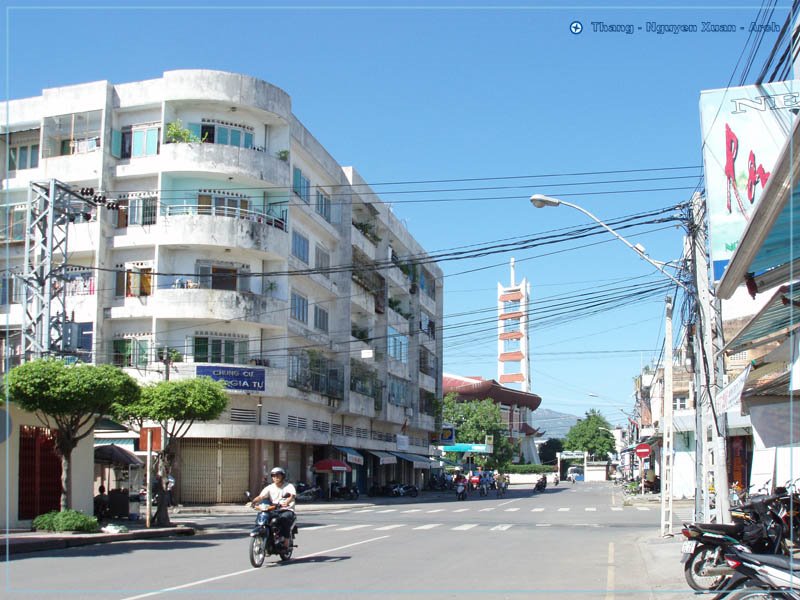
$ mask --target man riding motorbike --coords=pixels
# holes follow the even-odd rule
[[[265,500],[270,503],[278,506],[279,513],[276,519],[284,544],[288,548],[291,535],[291,529],[295,520],[294,510],[296,494],[296,490],[293,484],[286,481],[286,471],[280,467],[274,467],[270,473],[272,483],[263,488],[259,494],[250,502],[254,506]]]

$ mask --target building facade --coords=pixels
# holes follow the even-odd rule
[[[183,502],[238,502],[242,490],[259,485],[265,470],[278,463],[288,468],[291,480],[314,480],[313,464],[324,457],[348,460],[353,469],[347,478],[364,489],[372,482],[421,480],[420,462],[410,460],[413,454],[427,457],[441,385],[442,272],[411,234],[353,167],[341,167],[292,112],[290,95],[269,83],[241,74],[202,70],[178,70],[152,80],[121,84],[104,81],[44,90],[41,96],[11,101],[2,140],[9,157],[0,210],[6,252],[3,258],[2,309],[9,323],[1,339],[7,366],[21,360],[24,286],[19,277],[25,258],[25,228],[30,183],[55,179],[95,199],[68,225],[68,262],[56,285],[65,286],[71,359],[119,365],[143,383],[207,375],[227,382],[230,404],[220,420],[194,425],[180,444],[177,497]]]

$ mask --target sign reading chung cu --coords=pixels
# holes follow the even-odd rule
[[[265,370],[262,368],[255,368],[228,366],[213,366],[205,365],[196,367],[196,376],[208,376],[215,380],[224,382],[226,387],[231,390],[264,392],[265,388]]]

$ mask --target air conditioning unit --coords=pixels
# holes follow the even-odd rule
[[[414,413],[414,409],[411,407],[406,407],[405,410],[405,415],[408,417],[413,417]]]

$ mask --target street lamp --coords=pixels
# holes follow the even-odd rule
[[[560,199],[540,194],[535,194],[530,197],[530,201],[534,207],[541,208],[550,206],[555,207],[562,205],[570,207],[582,213],[597,223],[637,254],[641,258],[653,266],[684,290],[688,291],[686,285],[664,269],[664,265],[669,264],[653,260],[646,253],[644,247],[640,244],[632,244],[613,229],[593,214],[580,206]]]
[[[690,296],[698,296],[685,284],[664,269],[667,264],[656,261],[647,256],[643,247],[638,244],[634,245],[597,217],[582,207],[570,202],[540,194],[535,194],[530,197],[531,204],[538,209],[549,206],[556,207],[560,205],[568,206],[582,213],[598,224],[631,249],[641,258],[650,264],[676,284]],[[716,451],[714,467],[715,475],[715,482],[724,492],[728,487],[726,464],[725,436],[714,416],[715,426],[711,431],[715,438]],[[727,493],[718,494],[717,510],[720,523],[730,523],[730,507]],[[672,366],[671,351],[671,333],[666,342],[669,356],[665,356],[665,379],[669,371],[669,388],[671,394],[671,370]],[[667,297],[667,321],[669,331],[671,331],[672,298]],[[673,482],[669,481],[667,487],[669,499],[669,511],[671,515],[672,497],[671,490]],[[669,420],[669,430],[672,435],[671,412],[671,403],[665,415],[665,420]],[[710,397],[710,402],[713,402],[713,392],[708,384],[708,393]],[[702,485],[698,480],[696,494],[700,493]],[[662,492],[662,514],[664,511],[664,496]],[[698,305],[702,312],[702,304],[698,299]],[[697,434],[699,440],[701,432],[698,427]],[[709,319],[703,318],[703,322],[708,323]],[[670,467],[670,480],[672,476],[672,468]],[[672,441],[668,443],[671,450]]]

